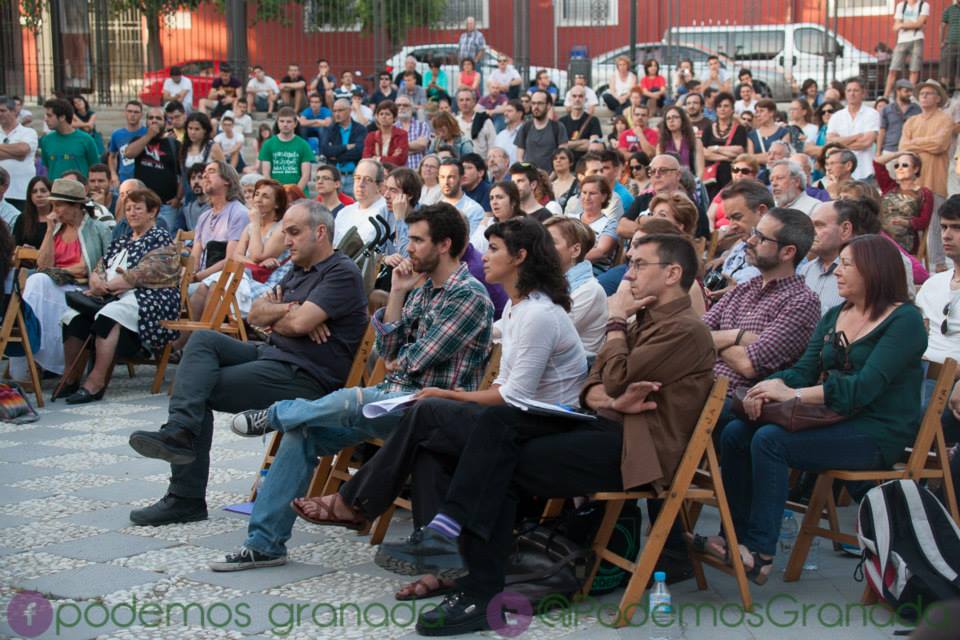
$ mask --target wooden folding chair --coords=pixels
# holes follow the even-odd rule
[[[374,327],[370,323],[355,353],[352,365],[345,382],[344,388],[361,386],[366,371],[367,363],[376,341],[376,333]],[[282,437],[282,432],[276,430],[266,451],[250,494],[250,501],[255,501],[257,492],[258,481],[263,470],[268,470],[272,464],[278,451]],[[325,456],[319,461],[308,489],[308,496],[317,494],[328,477],[335,456]]]
[[[632,574],[619,603],[619,614],[614,626],[622,627],[629,623],[651,577],[668,535],[676,520],[680,516],[684,530],[690,532],[690,525],[686,508],[690,503],[705,502],[718,505],[723,530],[729,547],[732,566],[708,554],[698,553],[688,546],[699,590],[705,590],[707,586],[702,564],[706,563],[735,577],[745,610],[752,610],[752,600],[741,556],[736,551],[738,543],[721,478],[718,457],[711,438],[726,396],[728,380],[722,376],[715,381],[669,489],[661,490],[646,490],[598,493],[591,496],[592,500],[605,502],[605,513],[593,543],[596,561],[579,595],[584,598],[588,595],[600,565],[605,560]],[[636,562],[623,557],[607,548],[624,504],[641,499],[659,499],[664,503]],[[557,514],[557,499],[549,502],[544,513]],[[711,475],[702,476],[696,472],[702,466]]]
[[[957,367],[956,360],[948,358],[941,367],[931,365],[927,377],[936,379],[935,390],[925,413],[906,464],[898,464],[893,470],[879,470],[857,471],[834,469],[820,472],[800,527],[799,533],[784,574],[784,581],[798,580],[814,537],[822,537],[841,543],[859,545],[855,534],[841,532],[837,524],[836,511],[832,489],[834,480],[851,482],[864,481],[880,483],[892,480],[937,480],[941,482],[947,502],[946,506],[955,521],[960,525],[960,517],[941,422],[941,416],[953,386]],[[819,526],[824,508],[829,514],[830,530]]]
[[[30,343],[22,308],[21,292],[25,284],[28,274],[20,268],[25,262],[37,262],[38,250],[25,247],[17,247],[14,252],[12,268],[16,278],[0,328],[0,356],[4,353],[8,344],[15,343],[21,344],[24,351],[27,362],[30,380],[21,382],[28,382],[36,398],[37,406],[43,409],[44,403],[40,376]]]
[[[234,336],[245,342],[247,337],[242,317],[237,306],[236,293],[244,273],[245,265],[242,261],[227,260],[218,280],[209,292],[200,320],[179,320],[162,322],[163,327],[177,331],[188,331],[211,330]],[[158,393],[162,384],[173,346],[170,342],[165,347],[158,363],[158,369],[151,392]]]

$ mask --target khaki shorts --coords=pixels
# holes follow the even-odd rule
[[[912,72],[920,72],[922,68],[923,56],[924,39],[920,39],[910,42],[897,44],[894,49],[891,61],[890,71],[904,71],[906,66],[906,57],[910,58],[909,70]]]

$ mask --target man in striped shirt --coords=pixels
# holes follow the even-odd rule
[[[399,93],[395,103],[398,109],[397,126],[407,131],[409,148],[406,166],[418,172],[420,163],[429,144],[431,131],[430,125],[426,122],[419,120],[415,117],[413,101],[409,96]]]
[[[234,415],[231,426],[236,434],[255,438],[275,429],[285,434],[266,480],[261,484],[249,524],[247,540],[238,551],[228,554],[224,561],[209,564],[213,571],[235,571],[285,564],[286,558],[285,542],[289,540],[296,515],[289,505],[293,499],[304,494],[318,458],[358,444],[371,437],[386,437],[400,421],[401,410],[371,421],[361,413],[366,404],[409,394],[426,387],[477,389],[480,385],[491,345],[493,306],[486,291],[459,260],[468,239],[466,221],[453,205],[438,203],[407,214],[409,258],[394,268],[387,306],[376,313],[372,322],[377,334],[377,351],[386,360],[387,378],[375,387],[341,389],[313,402],[300,399],[275,403],[268,409]],[[322,329],[313,337],[320,341],[327,339]]]

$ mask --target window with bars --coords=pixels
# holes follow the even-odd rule
[[[443,15],[438,21],[436,26],[441,29],[456,30],[463,30],[467,17],[474,16],[477,29],[486,29],[489,25],[489,0],[447,0]]]
[[[841,17],[848,16],[892,15],[896,2],[895,0],[835,0],[836,14]]]
[[[303,4],[304,18],[304,32],[352,31],[360,31],[362,26],[358,16],[357,0],[344,0],[338,3],[330,3],[317,0],[305,0]]]
[[[557,19],[558,26],[606,26],[618,24],[618,0],[561,0],[555,4],[555,10],[559,12]]]

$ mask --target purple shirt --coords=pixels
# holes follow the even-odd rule
[[[461,258],[461,262],[466,263],[470,272],[486,289],[494,306],[494,320],[499,320],[508,297],[501,285],[487,283],[485,279],[482,260],[482,254],[473,247],[473,245],[468,243],[465,251]]]
[[[714,367],[715,374],[729,377],[731,393],[737,386],[747,386],[793,364],[803,353],[820,318],[820,302],[816,294],[808,288],[802,278],[794,275],[763,284],[763,277],[759,276],[740,284],[721,298],[705,315],[703,321],[713,330],[743,329],[758,334],[758,339],[746,347],[747,354],[757,374],[757,378],[749,379],[738,373],[719,357]]]
[[[212,208],[207,210],[200,215],[195,228],[195,243],[199,243],[203,249],[202,260],[203,268],[207,268],[206,259],[206,244],[212,241],[228,242],[233,241],[239,241],[244,230],[249,222],[249,214],[247,209],[240,201],[231,201],[214,217]]]

